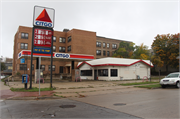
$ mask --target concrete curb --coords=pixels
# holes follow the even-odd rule
[[[5,99],[6,100],[41,100],[54,99],[63,99],[61,97],[57,97],[53,96],[54,97],[13,97]]]

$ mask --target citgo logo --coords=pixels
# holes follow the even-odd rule
[[[36,19],[35,23],[38,27],[39,26],[52,27],[52,22],[45,8],[41,13]]]
[[[21,53],[20,54],[19,52],[18,57],[21,57]]]
[[[71,55],[67,54],[56,53],[55,57],[62,58],[70,58],[70,56]]]

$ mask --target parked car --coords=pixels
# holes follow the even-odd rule
[[[173,85],[177,87],[178,88],[180,88],[180,82],[179,84],[180,78],[180,72],[174,72],[176,73],[171,73],[164,78],[160,80],[160,84],[162,87],[163,88],[164,88],[169,85]]]

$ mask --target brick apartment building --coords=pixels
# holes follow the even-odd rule
[[[80,54],[93,55],[95,59],[100,58],[106,57],[110,57],[112,56],[114,51],[119,47],[119,43],[123,40],[120,40],[96,36],[96,32],[82,30],[76,29],[69,30],[64,28],[63,32],[59,31],[54,31],[53,40],[53,52],[69,53]],[[19,26],[14,38],[14,44],[13,65],[13,76],[17,73],[25,74],[30,74],[30,57],[26,57],[25,59],[25,63],[22,64],[18,58],[18,53],[22,50],[31,50],[32,34],[32,27]],[[70,61],[54,60],[53,63],[53,67],[52,65],[53,72],[52,72],[54,75],[59,74],[71,74],[71,63]],[[43,71],[43,74],[50,74],[50,60],[42,60],[41,62],[41,66],[40,66]],[[33,66],[32,64],[33,70],[33,74],[34,76],[34,71],[36,67],[36,60],[33,60]],[[75,69],[76,67],[78,62],[75,62]],[[125,41],[128,42],[130,41]]]

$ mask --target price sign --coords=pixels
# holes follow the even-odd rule
[[[34,30],[34,46],[49,47],[51,47],[51,40],[53,35],[53,31],[44,29],[38,29],[38,28]]]

